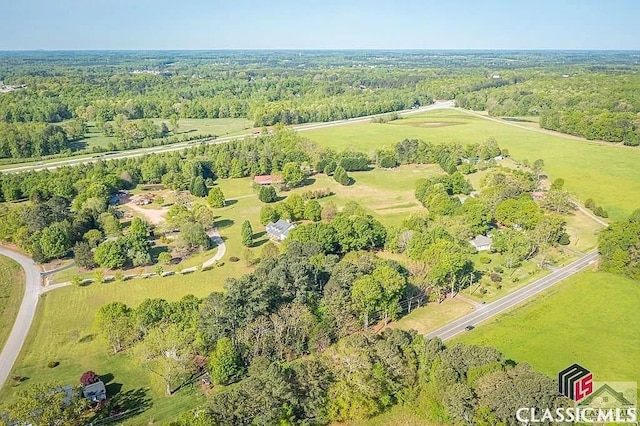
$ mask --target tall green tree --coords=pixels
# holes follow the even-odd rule
[[[266,205],[261,208],[260,219],[261,225],[266,225],[271,222],[275,222],[280,219],[280,215],[274,208],[269,205]]]
[[[208,203],[211,207],[215,208],[219,208],[224,207],[225,203],[225,199],[224,195],[222,191],[219,187],[215,186],[209,190],[207,198]]]
[[[114,353],[116,353],[128,347],[134,342],[137,337],[136,329],[134,326],[133,312],[128,306],[120,302],[114,302],[101,306],[98,310],[95,317],[94,324],[96,328],[108,341]]]
[[[241,232],[242,244],[247,247],[251,247],[253,244],[253,231],[251,225],[251,223],[247,220],[245,220],[242,225]]]
[[[214,384],[218,384],[227,385],[239,379],[242,374],[242,370],[240,358],[233,343],[230,338],[224,337],[217,341],[215,348],[209,356],[209,369],[212,380]]]
[[[70,230],[68,224],[59,222],[44,229],[39,240],[43,255],[48,259],[53,259],[63,257],[69,252],[71,245],[71,240],[69,234]]]
[[[265,203],[271,203],[276,201],[277,199],[277,194],[275,189],[273,186],[269,185],[270,186],[262,186],[260,187],[258,196],[259,200]]]
[[[200,197],[207,197],[207,190],[205,182],[202,176],[197,176],[191,180],[191,184],[189,188],[190,193],[195,196]]]
[[[311,200],[306,203],[304,213],[304,219],[313,221],[317,222],[321,220],[322,208],[319,202],[315,200]]]
[[[282,178],[285,184],[290,187],[296,187],[302,184],[305,178],[305,176],[300,167],[296,162],[288,162],[283,167],[282,174]]]
[[[94,254],[94,262],[103,267],[113,269],[121,268],[125,265],[127,260],[125,248],[120,240],[113,241],[105,241],[96,248]]]
[[[333,176],[335,181],[344,186],[351,184],[351,179],[348,175],[345,169],[341,166],[337,166],[334,172]]]
[[[193,334],[182,331],[177,324],[169,323],[150,329],[142,343],[136,349],[137,356],[143,367],[160,377],[164,381],[166,395],[170,396],[189,378],[194,367],[194,363],[192,354]]]

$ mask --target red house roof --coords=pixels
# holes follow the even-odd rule
[[[262,175],[260,176],[255,176],[254,178],[254,182],[260,185],[269,185],[275,183],[282,183],[282,179],[280,176],[274,175]]]

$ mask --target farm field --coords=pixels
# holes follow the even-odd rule
[[[636,350],[640,345],[640,331],[636,325],[640,320],[640,314],[637,307],[640,302],[640,289],[635,281],[611,274],[591,270],[579,274],[559,284],[530,302],[477,327],[474,330],[454,339],[466,343],[494,346],[502,351],[507,358],[529,363],[536,369],[554,378],[560,370],[574,363],[578,363],[593,372],[595,379],[603,381],[640,381],[640,370],[636,367],[640,361],[640,353]]]
[[[463,110],[451,109],[428,112],[383,124],[373,123],[359,123],[313,130],[304,133],[305,136],[321,145],[340,150],[350,148],[372,154],[376,149],[388,147],[406,138],[420,139],[434,143],[457,143],[464,144],[481,142],[493,136],[501,148],[507,148],[511,156],[520,161],[527,159],[531,162],[541,157],[545,162],[545,170],[552,179],[560,177],[566,180],[565,189],[574,193],[581,202],[590,197],[607,210],[611,219],[616,220],[624,218],[638,206],[637,200],[640,196],[640,150],[595,142],[577,140],[524,129],[487,120],[467,113]]]
[[[253,123],[250,120],[242,118],[222,118],[220,119],[181,119],[177,122],[179,126],[176,134],[170,132],[169,136],[186,137],[190,137],[200,135],[215,135],[219,137],[233,135],[253,127]],[[79,146],[84,146],[84,149],[91,151],[94,147],[107,148],[108,143],[117,141],[115,137],[109,136],[105,136],[103,132],[90,125],[86,137],[78,142]],[[164,122],[169,126],[169,119],[152,119],[155,124],[160,125]]]
[[[24,277],[24,272],[18,263],[4,256],[0,256],[0,351],[8,337],[18,312],[25,288]]]

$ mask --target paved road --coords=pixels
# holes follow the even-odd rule
[[[114,159],[131,158],[138,157],[154,153],[161,153],[181,150],[201,143],[212,144],[226,143],[230,141],[241,139],[248,136],[258,136],[251,133],[247,133],[233,136],[218,138],[206,138],[187,142],[183,142],[165,146],[161,146],[124,151],[120,151],[114,154],[108,155],[103,155],[99,158],[86,157],[82,158],[73,158],[37,165],[17,165],[13,167],[0,169],[0,172],[21,172],[33,170],[54,170],[60,167],[74,165],[91,163],[99,161],[106,161]],[[322,123],[315,123],[290,126],[297,131],[301,132],[323,128],[345,125],[361,122],[367,122],[375,117],[388,115],[393,112],[379,114],[344,120]],[[431,105],[413,109],[395,112],[402,116],[410,115],[420,113],[431,110],[450,108],[454,108],[454,101],[438,101]]]
[[[11,332],[0,355],[0,388],[4,385],[19,354],[26,338],[35,314],[37,303],[42,289],[40,269],[32,259],[22,254],[0,247],[0,254],[8,257],[19,263],[25,271],[26,283],[24,295],[20,308]]]
[[[484,305],[475,311],[460,318],[428,334],[427,337],[439,337],[443,340],[449,339],[464,331],[467,325],[476,326],[482,322],[517,305],[547,289],[564,279],[584,269],[595,262],[598,258],[598,253],[594,251],[538,280],[521,288],[494,302]]]

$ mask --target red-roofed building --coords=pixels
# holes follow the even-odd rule
[[[255,176],[254,178],[254,182],[259,185],[268,185],[282,183],[283,181],[281,177],[276,175],[263,175],[259,176]]]

